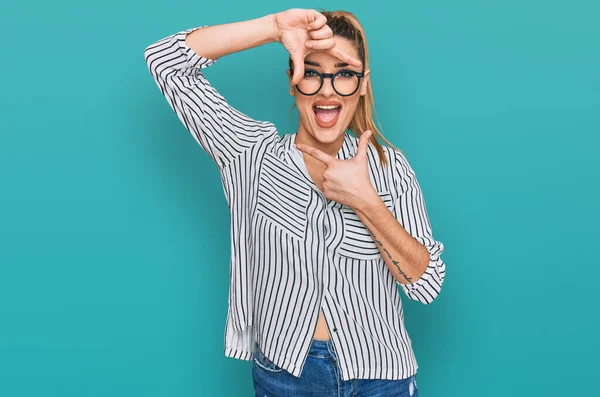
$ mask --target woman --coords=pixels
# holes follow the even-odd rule
[[[410,299],[429,304],[439,295],[446,269],[440,256],[444,248],[441,242],[434,240],[416,175],[400,150],[379,145],[376,136],[382,136],[373,123],[368,49],[364,31],[352,13],[293,9],[251,20],[221,25],[195,27],[175,33],[148,46],[144,52],[148,68],[172,109],[218,167],[231,214],[231,249],[229,305],[225,335],[225,356],[253,361],[253,381],[258,396],[417,396],[415,376],[418,367],[404,323],[398,284]],[[233,108],[210,84],[201,71],[225,55],[273,42],[280,42],[290,54],[288,80],[301,118],[297,133],[279,136],[273,123],[255,120]]]

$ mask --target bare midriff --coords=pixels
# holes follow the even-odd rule
[[[325,319],[322,311],[320,311],[319,314],[318,320],[313,337],[314,339],[323,340],[328,340],[330,339],[330,335],[327,327]]]

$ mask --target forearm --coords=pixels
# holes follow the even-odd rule
[[[430,259],[429,253],[425,247],[409,234],[388,209],[377,193],[373,191],[364,202],[360,209],[354,207],[354,210],[362,222],[366,226],[374,240],[385,262],[393,276],[399,283],[408,284],[416,281],[427,269]]]
[[[229,54],[241,51],[269,43],[278,41],[278,31],[274,13],[266,16],[249,20],[218,25],[208,26],[202,29],[195,30],[187,35],[186,40],[187,45],[198,54],[206,58],[215,60]]]

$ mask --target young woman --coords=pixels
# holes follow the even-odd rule
[[[321,12],[314,10],[292,9],[252,20],[220,25],[195,27],[175,33],[148,46],[144,52],[147,65],[166,100],[188,130],[218,166],[231,215],[231,248],[229,306],[224,343],[226,356],[253,361],[253,378],[257,396],[418,396],[415,375],[418,367],[405,326],[398,284],[409,298],[428,304],[439,295],[445,274],[445,265],[440,257],[444,244],[433,239],[424,201],[415,173],[400,150],[378,144],[377,135],[386,141],[374,125],[368,49],[364,30],[354,15],[345,11]],[[212,87],[201,70],[225,55],[273,42],[280,42],[290,54],[287,78],[300,115],[297,133],[280,135],[272,122],[255,120],[235,109]],[[244,74],[244,64],[237,73]]]

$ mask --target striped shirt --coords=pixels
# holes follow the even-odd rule
[[[186,45],[185,35],[206,25],[180,31],[150,44],[144,52],[147,67],[171,108],[204,151],[213,159],[219,170],[230,214],[231,257],[228,308],[224,340],[224,354],[229,357],[251,361],[254,357],[255,342],[270,360],[297,377],[301,376],[321,309],[324,315],[338,359],[342,379],[403,379],[415,374],[418,367],[404,321],[404,316],[398,284],[408,298],[428,304],[439,295],[445,274],[445,265],[440,256],[444,248],[442,243],[433,239],[425,205],[415,173],[401,151],[383,146],[390,166],[381,168],[377,152],[371,144],[368,148],[368,165],[372,184],[388,208],[407,231],[429,250],[430,262],[424,274],[412,284],[402,284],[393,277],[368,231],[352,208],[326,198],[311,179],[301,153],[294,145],[296,134],[280,135],[272,122],[255,120],[235,109],[211,85],[201,71],[217,61],[200,55]],[[345,131],[343,143],[335,157],[339,159],[351,159],[357,151],[358,139]]]

